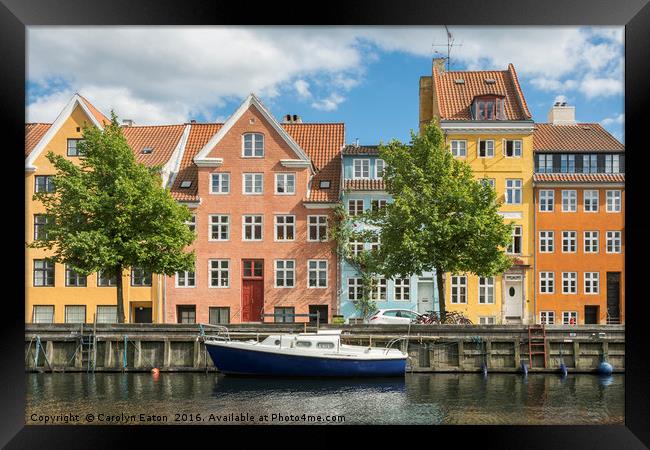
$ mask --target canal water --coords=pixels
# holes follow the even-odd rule
[[[26,424],[56,423],[105,424],[304,424],[319,423],[368,424],[624,424],[624,374],[617,374],[604,378],[596,375],[578,374],[563,377],[553,374],[531,374],[526,377],[514,374],[407,374],[404,379],[356,380],[352,379],[326,380],[237,378],[209,373],[161,373],[156,375],[147,373],[29,373],[27,379]]]

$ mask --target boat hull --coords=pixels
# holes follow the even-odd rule
[[[381,377],[404,376],[406,363],[406,358],[380,359],[360,359],[326,358],[315,356],[294,355],[273,353],[236,348],[225,345],[206,345],[208,351],[214,364],[220,372],[229,375],[248,375],[298,377]]]

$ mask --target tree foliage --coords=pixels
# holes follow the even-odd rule
[[[185,223],[191,216],[188,208],[175,202],[168,190],[161,187],[160,167],[147,167],[137,162],[119,126],[116,115],[112,112],[112,122],[102,130],[95,127],[85,127],[78,148],[82,156],[77,164],[62,156],[49,152],[47,157],[57,171],[54,177],[55,193],[36,193],[33,198],[42,202],[53,221],[48,227],[46,239],[35,241],[29,246],[53,250],[52,260],[66,264],[72,269],[84,275],[101,270],[105,274],[117,277],[118,320],[123,323],[122,273],[124,269],[137,266],[156,274],[172,275],[177,271],[194,270],[194,254],[185,250],[194,240],[195,236]]]

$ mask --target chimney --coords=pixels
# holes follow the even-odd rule
[[[355,138],[355,147],[357,147],[358,149],[359,145],[359,138]]]
[[[135,122],[131,119],[123,119],[122,121],[124,126],[132,126],[134,123]]]
[[[446,58],[442,57],[437,57],[439,58],[433,58],[432,70],[433,69],[434,70],[437,68],[440,73],[445,72]]]
[[[576,125],[575,114],[575,106],[567,106],[566,101],[556,101],[551,109],[548,114],[548,123],[555,125]]]
[[[291,115],[292,114],[286,114],[283,118],[283,123],[289,124],[294,123],[302,123],[302,120],[300,116],[295,114]]]

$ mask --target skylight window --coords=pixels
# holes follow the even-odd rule
[[[491,78],[488,78],[483,81],[487,84],[496,84],[496,80]]]
[[[465,84],[465,80],[461,78],[460,79],[456,79],[453,81],[457,84]]]
[[[153,151],[153,147],[144,147],[142,150],[142,154],[151,154]]]
[[[321,189],[329,189],[331,184],[330,181],[331,180],[322,180],[319,185]]]
[[[192,183],[193,182],[189,180],[185,180],[181,182],[180,187],[181,188],[187,188],[191,187]]]

